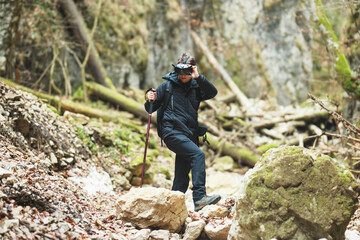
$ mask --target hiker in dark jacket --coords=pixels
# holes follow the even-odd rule
[[[206,194],[205,180],[206,176],[205,167],[205,156],[203,152],[199,147],[198,132],[198,110],[201,101],[213,98],[217,95],[217,90],[213,84],[208,81],[205,77],[199,74],[196,64],[195,59],[187,54],[183,53],[178,61],[178,64],[174,68],[175,71],[169,73],[164,76],[165,81],[154,91],[147,92],[147,100],[145,104],[146,111],[149,111],[150,101],[153,101],[153,111],[158,110],[158,133],[161,139],[165,142],[166,146],[176,154],[175,165],[175,173],[172,190],[177,190],[185,193],[189,185],[189,172],[192,171],[193,197],[196,212],[204,207],[204,206],[217,203],[220,199],[220,195],[208,196]],[[172,88],[172,93],[166,106],[164,101],[170,83]]]

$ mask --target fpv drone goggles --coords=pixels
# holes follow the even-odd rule
[[[177,65],[172,64],[172,65],[174,68],[174,70],[177,74],[182,75],[192,75],[193,69],[192,70],[192,65],[186,64],[187,59],[188,61],[189,56],[186,56],[181,64],[175,64]]]

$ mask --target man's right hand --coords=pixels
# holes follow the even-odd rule
[[[148,102],[149,101],[155,101],[156,99],[156,92],[154,91],[149,91],[147,95]]]

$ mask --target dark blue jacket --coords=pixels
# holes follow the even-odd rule
[[[217,93],[217,88],[202,75],[195,79],[191,79],[188,83],[184,84],[180,80],[177,73],[171,71],[162,78],[172,82],[173,89],[172,92],[172,96],[164,112],[162,122],[162,136],[158,135],[164,140],[171,132],[179,132],[189,137],[193,137],[197,134],[198,122],[198,110],[201,101],[213,98]],[[156,89],[156,99],[153,104],[153,111],[158,110],[163,102],[166,90],[166,80]],[[149,103],[148,100],[145,104],[145,109],[149,112]],[[158,113],[158,123],[160,122]]]

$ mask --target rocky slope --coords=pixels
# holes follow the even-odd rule
[[[103,132],[112,132],[110,123],[95,126],[91,125],[85,117],[81,120],[78,116],[68,114],[66,118],[55,113],[43,102],[30,94],[12,88],[0,82],[0,117],[1,121],[0,130],[0,207],[1,211],[0,232],[1,239],[75,239],[87,238],[98,239],[138,239],[139,235],[156,236],[164,233],[150,230],[141,231],[130,224],[119,220],[116,215],[116,200],[134,186],[129,183],[134,181],[133,172],[138,163],[138,156],[131,153],[137,151],[142,154],[138,146],[129,144],[122,146],[126,142],[112,143],[113,139],[104,137]],[[169,171],[159,170],[152,170],[156,183],[149,181],[154,186],[169,187]],[[187,222],[203,218],[208,224],[212,218],[193,213],[190,208],[190,217]],[[233,201],[224,199],[222,204],[229,208],[233,205]],[[119,152],[110,152],[114,149],[103,147],[113,144],[117,147]],[[183,234],[167,234],[175,239],[182,239]],[[74,121],[74,117],[78,117],[76,126],[67,119]],[[135,134],[138,141],[142,138]],[[80,127],[82,121],[86,123]],[[126,136],[131,141],[132,137]],[[91,139],[88,137],[91,131]],[[94,142],[98,143],[95,147]]]
[[[111,123],[101,123],[93,124],[88,118],[67,114],[65,118],[53,112],[42,101],[31,95],[0,83],[0,207],[1,211],[0,236],[4,239],[79,239],[83,238],[102,239],[146,239],[150,238],[191,239],[200,235],[200,239],[208,239],[225,229],[232,220],[231,210],[234,204],[234,197],[225,198],[218,204],[229,211],[226,216],[214,217],[210,210],[198,213],[192,212],[191,193],[187,193],[189,216],[186,222],[189,230],[183,229],[179,234],[161,230],[139,229],[129,223],[121,221],[116,214],[116,201],[135,185],[138,178],[133,172],[142,157],[142,145],[136,145],[137,140],[143,143],[142,134],[127,130],[123,127],[116,140],[112,139],[110,134],[119,127]],[[154,182],[150,179],[149,184],[153,186],[169,188],[171,176],[171,165],[164,160],[169,153],[163,149],[161,154],[156,150],[152,149],[149,154],[153,154],[165,169],[152,170]],[[349,239],[356,239],[360,226],[360,212],[356,211],[348,227]],[[220,174],[209,169],[208,173],[214,176]],[[229,172],[219,176],[224,180]],[[208,188],[212,188],[210,179]],[[159,155],[164,156],[162,161]]]

